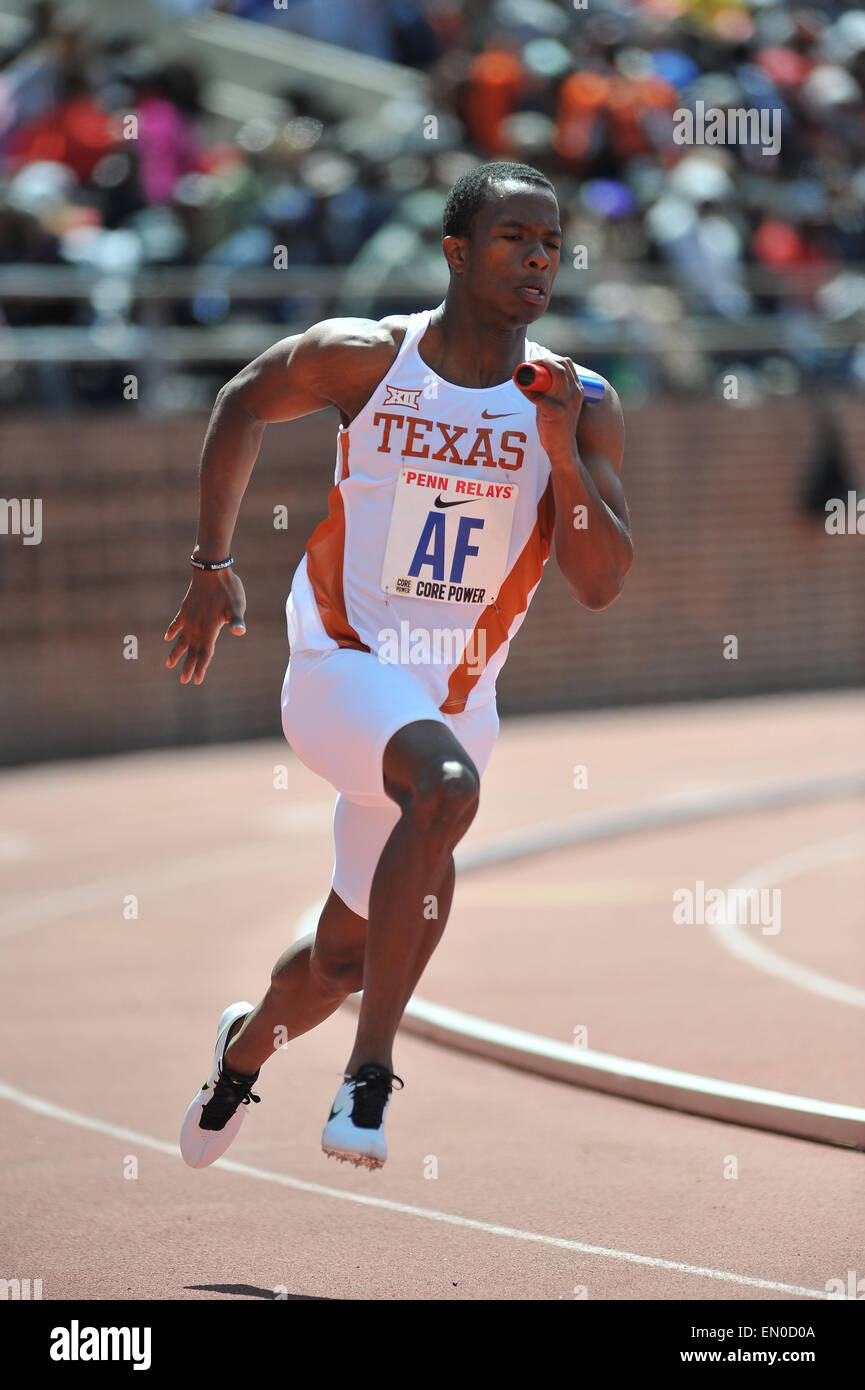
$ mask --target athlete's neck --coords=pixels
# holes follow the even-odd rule
[[[431,315],[429,326],[422,338],[423,360],[441,377],[455,385],[478,389],[499,385],[508,380],[519,363],[523,360],[526,329],[525,324],[503,325],[499,322],[485,321],[480,314],[467,312],[466,308],[455,301],[449,291],[447,298]]]

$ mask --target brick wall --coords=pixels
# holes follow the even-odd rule
[[[330,412],[268,429],[241,514],[233,548],[248,597],[248,634],[240,640],[224,631],[203,687],[183,687],[164,667],[163,631],[179,606],[191,573],[185,561],[195,537],[198,455],[206,421],[198,419],[153,420],[120,412],[111,418],[6,421],[0,429],[0,495],[43,498],[43,543],[26,547],[19,536],[0,535],[0,702],[0,763],[280,734],[279,694],[287,656],[283,603],[307,537],[324,514],[334,459],[335,415]],[[741,411],[726,403],[670,401],[628,411],[625,478],[636,545],[636,562],[621,598],[605,612],[587,612],[573,601],[552,559],[499,683],[501,713],[855,685],[865,677],[865,536],[827,536],[821,515],[807,515],[800,504],[804,485],[813,478],[817,425],[811,404],[800,399]],[[865,403],[851,396],[836,403],[851,487],[865,494]],[[288,507],[289,530],[274,529],[273,508]],[[722,658],[726,635],[738,637],[738,660]],[[123,638],[138,638],[138,660],[123,659]]]

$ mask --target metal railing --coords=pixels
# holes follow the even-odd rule
[[[0,361],[5,363],[131,361],[147,357],[169,363],[222,363],[250,358],[274,341],[328,316],[393,312],[438,304],[447,286],[446,267],[434,270],[391,269],[371,290],[368,267],[233,271],[203,266],[150,269],[128,277],[52,266],[0,267],[0,307],[76,305],[93,321],[83,325],[5,326],[0,330]],[[561,270],[549,311],[537,325],[537,337],[555,351],[573,351],[574,342],[608,353],[665,353],[676,348],[712,353],[855,349],[865,341],[865,307],[857,296],[834,295],[831,313],[814,308],[814,298],[828,278],[826,269],[807,267],[781,277],[760,267],[747,268],[740,283],[763,303],[758,312],[730,319],[701,311],[698,292],[682,284],[667,268],[600,264],[591,271]],[[210,297],[219,297],[218,323],[179,326],[172,322],[173,308]],[[593,304],[592,292],[601,285],[616,289],[621,306],[614,317],[603,316]],[[665,311],[655,314],[640,296],[651,287],[673,292]],[[844,273],[865,287],[865,267],[848,265]]]

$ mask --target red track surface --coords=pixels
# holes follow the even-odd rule
[[[8,771],[0,781],[0,845],[6,888],[0,922],[4,1040],[0,1079],[21,1097],[0,1096],[3,1277],[42,1278],[44,1298],[198,1299],[288,1296],[392,1299],[569,1299],[583,1286],[591,1299],[803,1299],[863,1264],[863,1154],[679,1114],[535,1078],[402,1036],[395,1065],[407,1083],[388,1111],[389,1160],[379,1175],[327,1162],[319,1137],[349,1046],[355,1018],[349,1008],[277,1055],[261,1075],[260,1094],[224,1166],[192,1173],[173,1151],[185,1106],[207,1070],[217,1016],[231,999],[258,998],[301,913],[328,890],[332,794],[277,741]],[[784,881],[782,931],[756,935],[770,950],[835,979],[865,987],[862,859],[846,854],[815,868],[805,852],[863,830],[862,802],[852,798],[707,820],[539,856],[460,877],[449,929],[418,990],[423,997],[567,1042],[584,1025],[591,1049],[861,1107],[865,1012],[758,971],[724,951],[706,926],[674,926],[671,895],[677,887],[726,887],[747,870],[797,851],[805,871]],[[849,694],[505,722],[483,789],[481,810],[465,846],[514,828],[696,790],[853,770],[863,759],[861,696]],[[589,788],[574,790],[574,765],[587,765]],[[274,790],[273,766],[285,763],[288,788]],[[122,915],[128,894],[138,895],[138,919]],[[56,1109],[35,1114],[28,1096]]]

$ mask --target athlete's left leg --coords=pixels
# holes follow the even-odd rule
[[[364,969],[364,990],[355,1042],[345,1072],[352,1077],[363,1064],[375,1064],[392,1072],[392,1046],[404,1007],[416,980],[416,967],[428,959],[441,934],[441,911],[435,897],[452,861],[452,850],[467,831],[478,809],[481,777],[472,759],[445,723],[423,719],[400,728],[388,742],[384,755],[384,787],[402,812],[379,857],[369,894],[369,920]]]
[[[273,967],[269,989],[254,1010],[231,1026],[225,1054],[226,1065],[243,1074],[255,1074],[279,1045],[312,1030],[338,1009],[350,993],[362,989],[367,921],[348,906],[332,888],[321,914],[316,931],[303,937],[288,947]],[[454,871],[452,858],[438,887],[439,917],[410,966],[411,979],[402,1005],[403,1010],[443,932],[451,906],[454,884]],[[370,816],[369,808],[355,807],[353,811]]]
[[[281,1044],[311,1030],[331,1015],[351,992],[361,988],[367,921],[353,912],[332,890],[320,915],[316,932],[308,934],[288,947],[273,967],[269,988],[256,1008],[236,1024],[225,1052],[226,1064],[239,1073],[254,1074]]]

